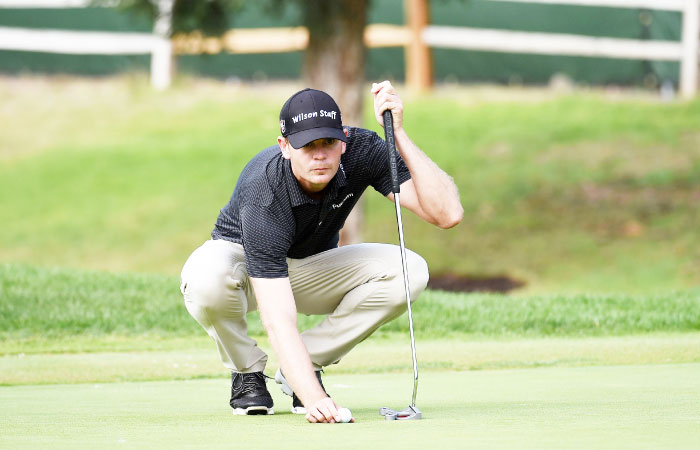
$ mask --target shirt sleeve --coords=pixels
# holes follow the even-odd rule
[[[384,196],[388,195],[392,189],[392,184],[389,163],[389,155],[386,142],[377,135],[378,134],[373,132],[367,150],[367,169],[370,174],[370,183],[373,188]],[[399,185],[412,178],[405,163],[397,151],[396,155],[397,159],[397,169]]]
[[[292,243],[293,230],[289,230],[290,224],[281,223],[279,216],[267,207],[250,204],[241,209],[241,218],[242,238],[245,255],[247,271],[249,276],[259,278],[284,278],[288,276],[288,268],[286,260],[286,256]]]

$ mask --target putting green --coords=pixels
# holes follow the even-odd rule
[[[196,448],[353,449],[366,448],[548,448],[696,448],[700,439],[700,364],[519,369],[512,370],[422,373],[417,404],[424,411],[424,420],[412,422],[387,422],[377,413],[380,406],[404,408],[409,402],[412,384],[411,374],[327,374],[324,379],[328,390],[340,404],[352,408],[357,424],[313,425],[287,411],[291,402],[270,382],[277,413],[273,416],[233,417],[227,404],[229,384],[225,379],[123,383],[22,386],[0,387],[0,448],[10,448]]]

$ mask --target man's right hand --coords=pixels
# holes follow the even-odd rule
[[[331,397],[325,397],[315,402],[310,406],[305,406],[307,410],[306,418],[309,423],[342,423],[339,413],[340,407],[333,401]],[[351,419],[350,423],[354,423],[354,419]]]

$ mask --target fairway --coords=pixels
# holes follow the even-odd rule
[[[623,366],[422,373],[417,405],[424,411],[424,420],[412,422],[387,422],[377,413],[380,406],[404,408],[410,399],[411,374],[326,375],[326,387],[338,402],[351,408],[358,423],[345,425],[312,425],[287,411],[291,401],[270,381],[276,412],[272,417],[233,417],[227,404],[229,383],[226,379],[66,385],[0,387],[0,447],[5,448],[192,448],[318,448],[350,449],[387,447],[428,449],[439,443],[441,448],[695,448],[700,440],[700,364]]]

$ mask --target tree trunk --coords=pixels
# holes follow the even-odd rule
[[[325,91],[335,99],[341,111],[344,125],[363,126],[363,99],[368,93],[364,92],[365,82],[365,48],[363,39],[367,16],[368,0],[310,0],[305,3],[305,24],[309,30],[309,42],[304,61],[304,75],[310,87]],[[341,245],[361,242],[364,202],[361,198],[347,220],[345,226],[341,232]]]

